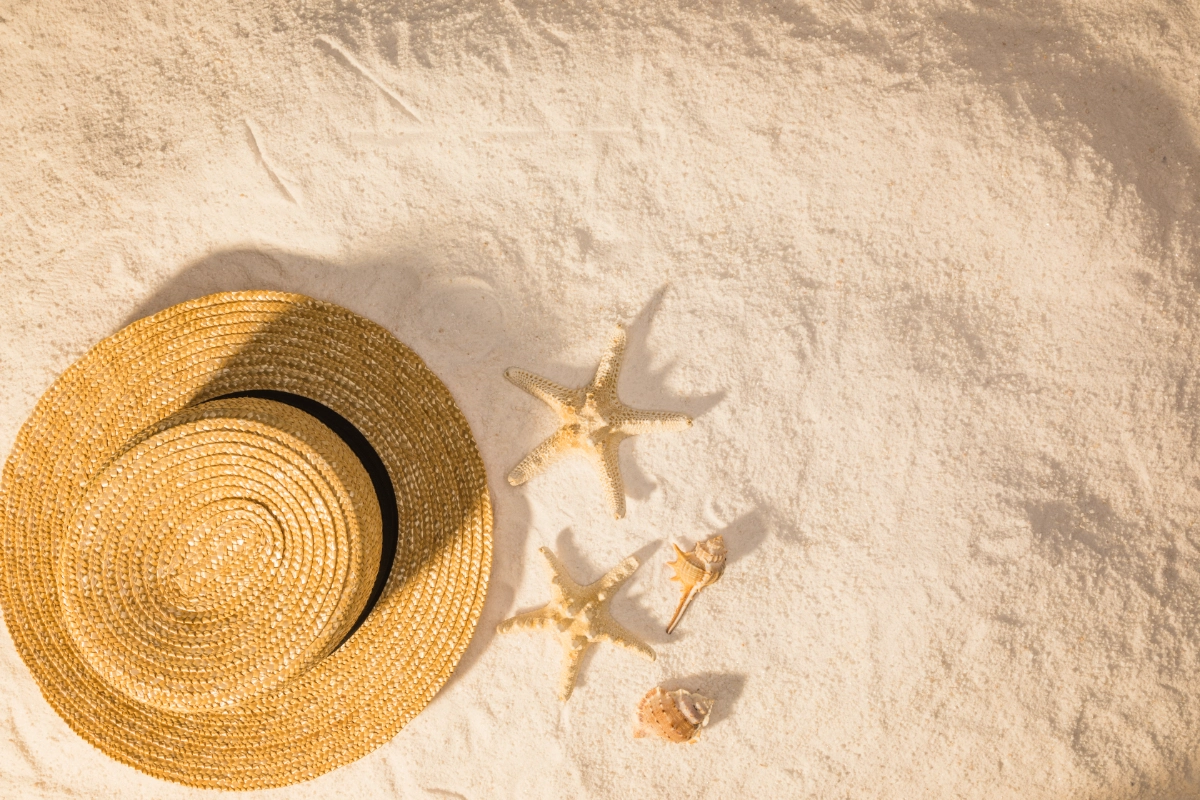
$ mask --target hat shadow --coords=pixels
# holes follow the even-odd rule
[[[392,330],[400,303],[394,298],[412,295],[419,287],[421,270],[429,268],[429,260],[422,257],[420,250],[402,251],[386,259],[368,256],[356,263],[342,265],[312,255],[245,246],[214,252],[188,265],[140,303],[123,323],[127,324],[185,301],[219,292],[265,290],[297,293],[339,304]]]

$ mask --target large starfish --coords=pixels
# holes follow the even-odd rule
[[[616,622],[610,615],[608,604],[620,587],[639,566],[638,560],[631,555],[597,581],[582,587],[573,580],[559,559],[546,547],[539,551],[544,557],[550,570],[552,599],[549,604],[537,610],[518,615],[502,622],[497,629],[501,634],[517,630],[536,630],[547,629],[555,631],[564,649],[565,660],[560,682],[559,699],[565,702],[571,694],[587,647],[598,642],[607,641],[637,653],[652,661],[657,657],[651,648]]]
[[[678,413],[635,410],[622,403],[617,396],[617,383],[626,344],[626,334],[623,326],[618,326],[591,382],[581,389],[567,388],[523,370],[512,368],[506,370],[505,377],[515,385],[544,402],[559,414],[564,422],[559,429],[530,452],[508,475],[509,484],[516,486],[541,473],[567,453],[579,450],[591,459],[599,471],[609,506],[615,518],[620,519],[625,515],[625,493],[618,463],[619,444],[627,437],[644,433],[681,430],[691,426],[690,416]]]

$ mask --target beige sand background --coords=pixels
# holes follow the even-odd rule
[[[93,343],[137,317],[210,290],[268,287],[304,292],[370,315],[415,349],[449,385],[475,431],[490,477],[497,519],[494,579],[481,626],[455,677],[416,721],[367,759],[271,797],[438,798],[548,797],[1181,798],[1200,796],[1200,528],[1197,199],[1200,176],[1200,10],[1190,2],[593,2],[83,2],[0,2],[0,453],[50,382]],[[588,464],[570,461],[517,490],[503,476],[554,424],[553,414],[501,378],[508,365],[582,385],[617,320],[632,324],[622,397],[633,405],[693,413],[693,430],[624,444],[629,517],[613,522]],[[6,633],[0,638],[0,797],[176,798],[207,794],[156,781],[110,760],[74,735],[43,700]],[[632,552],[645,563],[615,601],[615,616],[658,648],[656,664],[610,648],[594,653],[568,706],[554,699],[560,652],[549,636],[494,636],[496,622],[549,596],[536,549],[552,545],[581,579],[592,579]],[[664,682],[715,696],[713,723],[698,745],[676,748],[630,739],[634,703],[649,687]],[[677,599],[663,564],[672,538],[688,544],[720,531],[732,552],[725,579],[699,599],[673,637],[661,633]]]

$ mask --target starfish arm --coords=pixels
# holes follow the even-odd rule
[[[597,592],[603,600],[615,594],[623,584],[639,567],[640,563],[636,557],[631,555],[603,576],[598,582]]]
[[[627,341],[626,332],[623,325],[618,325],[615,330],[610,340],[609,346],[601,358],[594,378],[591,385],[598,391],[615,393]]]
[[[684,430],[692,426],[692,420],[690,416],[680,413],[636,410],[624,406],[611,423],[613,430],[626,435],[637,435],[641,434]]]
[[[600,476],[608,505],[615,519],[620,519],[624,517],[626,509],[625,491],[623,481],[619,469],[619,445],[624,437],[620,435],[611,435],[596,446],[594,457]]]
[[[575,641],[564,648],[564,662],[560,680],[559,697],[560,701],[566,702],[571,695],[578,676],[587,647],[587,643],[585,639],[577,647]]]
[[[537,630],[557,627],[557,619],[551,608],[547,606],[533,611],[517,615],[502,622],[497,626],[497,632],[506,633],[518,630]]]
[[[542,473],[575,446],[575,437],[571,430],[564,426],[558,430],[532,450],[522,461],[512,469],[507,478],[510,485],[517,486]]]
[[[596,614],[592,622],[593,641],[606,641],[635,653],[650,661],[656,661],[656,655],[654,650],[632,633],[618,623],[607,613]]]
[[[583,589],[570,575],[565,566],[549,548],[543,547],[538,550],[545,560],[550,574],[550,579],[555,599],[565,606],[570,604],[578,599],[582,593]]]
[[[560,414],[570,408],[576,407],[582,404],[579,391],[559,385],[527,371],[511,367],[504,372],[505,378],[518,387],[545,403]]]

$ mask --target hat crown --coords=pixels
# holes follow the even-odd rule
[[[303,673],[341,643],[364,608],[378,569],[382,535],[379,506],[364,466],[337,434],[303,411],[270,400],[241,398],[211,401],[179,412],[137,434],[113,460],[97,469],[59,547],[57,576],[67,630],[86,661],[106,682],[133,699],[173,712],[195,712],[239,705]]]
[[[159,576],[169,576],[179,597],[178,606],[199,609],[213,605],[220,587],[230,584],[239,585],[253,578],[255,574],[266,567],[272,552],[272,542],[261,531],[261,527],[246,519],[235,510],[231,509],[227,519],[215,525],[206,526],[199,530],[195,545],[172,554],[172,562],[159,568]]]

